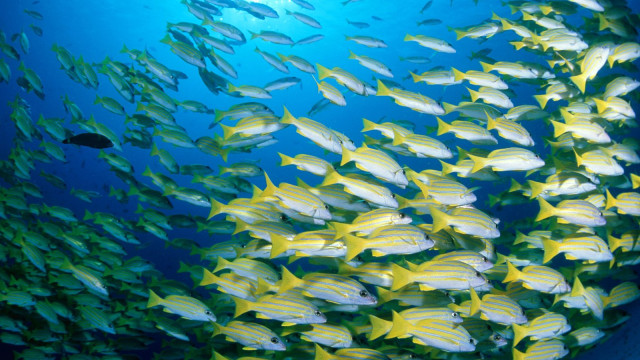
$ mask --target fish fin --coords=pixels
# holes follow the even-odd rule
[[[323,80],[324,78],[331,77],[332,74],[330,69],[327,68],[323,66],[318,63],[316,63],[318,74],[318,78],[319,80]]]
[[[281,161],[280,166],[285,166],[293,164],[294,158],[291,157],[278,152],[279,157],[280,155]]]
[[[540,210],[537,216],[534,221],[537,222],[541,220],[545,219],[555,214],[555,208],[545,200],[541,197],[538,197],[539,204],[540,206]]]
[[[521,325],[519,325],[514,323],[513,322],[512,327],[514,333],[513,344],[514,347],[523,339],[527,336],[527,328]],[[516,358],[515,353],[518,350],[514,349],[513,348],[514,354],[514,359]],[[525,357],[521,357],[522,360]]]
[[[573,76],[570,77],[570,80],[579,88],[582,93],[585,93],[587,78],[589,74],[589,73],[586,72],[581,74]]]
[[[378,295],[378,305],[388,302],[392,300],[393,300],[393,294],[395,293],[380,286],[376,287],[376,288]]]
[[[437,135],[439,136],[444,134],[450,131],[451,130],[451,126],[438,117],[436,117],[438,126],[437,131]]]
[[[281,123],[286,124],[294,124],[294,123],[297,119],[289,112],[287,108],[283,106],[284,111],[283,115],[280,120]]]
[[[390,96],[392,93],[390,89],[386,86],[384,84],[381,80],[378,79],[377,82],[377,87],[376,96]]]
[[[349,162],[353,160],[353,155],[355,152],[356,151],[351,151],[348,149],[343,145],[342,146],[342,156],[340,166],[343,166]]]
[[[219,256],[218,256],[217,260],[217,264],[214,270],[213,269],[213,273],[215,273],[222,270],[226,268],[230,265],[230,262],[227,260]]]
[[[479,171],[487,166],[488,159],[468,153],[467,156],[472,160],[473,164],[473,166],[471,170],[471,173],[475,173]]]
[[[220,280],[220,278],[205,268],[203,268],[203,276],[201,281],[198,286],[204,286],[216,283]]]
[[[212,197],[210,197],[211,209],[209,214],[207,218],[207,220],[219,214],[223,211],[225,205],[219,202]]]
[[[335,240],[339,239],[343,237],[347,234],[351,232],[351,225],[353,224],[348,224],[336,222],[330,222],[330,225],[336,232],[334,239]]]
[[[399,314],[393,309],[393,318],[392,322],[393,324],[391,328],[385,337],[385,339],[397,338],[404,335],[409,333],[414,327],[411,323],[406,320]]]
[[[412,282],[414,277],[414,273],[396,264],[392,264],[393,284],[392,282],[391,290],[394,291],[399,289],[403,287]]]
[[[247,312],[252,310],[252,307],[253,303],[247,300],[240,298],[236,297],[232,297],[233,300],[236,306],[234,316],[234,318],[239,316]],[[258,317],[262,314],[258,313],[255,317]]]
[[[545,238],[542,239],[542,240],[544,252],[543,263],[544,264],[552,260],[555,256],[559,254],[560,250],[560,243],[557,242],[553,240]]]
[[[368,336],[369,341],[375,340],[381,336],[386,335],[390,331],[393,326],[393,322],[382,319],[377,317],[373,315],[369,315],[369,319],[372,327],[372,329]]]
[[[507,261],[507,268],[508,270],[504,280],[502,282],[504,283],[516,281],[520,279],[521,275],[520,276],[521,273],[515,266],[510,263],[512,262]]]
[[[449,215],[444,212],[433,206],[429,206],[431,216],[432,216],[433,220],[432,233],[435,233],[439,231],[448,227],[448,223]]]
[[[481,307],[481,300],[477,294],[473,287],[470,288],[471,304],[470,309],[469,316],[473,316],[479,312]]]
[[[282,280],[279,288],[277,292],[279,294],[283,293],[291,289],[295,288],[300,287],[304,284],[304,280],[297,277],[286,268],[287,267],[282,266]]]
[[[147,308],[155,307],[156,306],[161,305],[162,300],[153,290],[149,289],[149,296],[148,301],[146,307]]]
[[[347,245],[347,250],[346,254],[345,261],[350,261],[365,250],[366,244],[366,239],[361,238],[350,234],[344,234],[344,240],[346,247]]]
[[[605,210],[607,210],[611,208],[616,206],[616,198],[610,193],[608,189],[606,191],[607,198],[606,199],[606,203]]]
[[[274,258],[288,250],[292,242],[285,237],[281,235],[272,233],[270,236],[271,240],[272,246],[270,254],[270,258]]]
[[[316,342],[315,347],[315,355],[314,360],[330,360],[334,359],[334,358],[330,353],[325,350],[319,345]]]

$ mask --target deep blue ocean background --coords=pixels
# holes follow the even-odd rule
[[[490,47],[490,56],[496,60],[547,63],[528,52],[516,50],[507,42],[516,38],[512,32],[500,33],[485,42],[467,38],[457,41],[453,32],[446,29],[478,24],[491,18],[492,11],[503,17],[511,16],[510,9],[497,0],[480,0],[477,5],[471,0],[436,1],[424,14],[419,14],[425,0],[407,1],[364,0],[343,6],[339,1],[315,0],[316,11],[307,11],[286,0],[261,0],[280,13],[280,18],[260,20],[240,11],[223,10],[224,15],[218,19],[235,25],[245,32],[249,42],[235,47],[235,55],[222,54],[237,70],[239,79],[229,79],[235,85],[247,84],[261,86],[282,76],[296,76],[303,80],[300,85],[281,91],[272,91],[273,99],[260,100],[280,115],[284,104],[296,116],[304,116],[321,97],[311,76],[289,66],[291,74],[285,75],[272,68],[253,50],[257,47],[270,53],[294,54],[330,68],[338,66],[373,85],[372,72],[347,58],[350,49],[359,55],[367,55],[383,62],[393,71],[395,79],[409,90],[418,91],[436,100],[456,104],[469,95],[464,86],[430,86],[403,78],[411,71],[423,72],[437,66],[481,70],[478,60],[468,59],[471,52]],[[44,1],[3,1],[0,5],[0,28],[8,37],[24,29],[30,37],[31,51],[21,59],[39,74],[44,85],[46,99],[40,100],[32,93],[27,94],[16,83],[19,62],[7,58],[13,74],[10,83],[0,83],[0,158],[7,159],[14,143],[15,125],[8,119],[11,110],[8,104],[18,93],[29,102],[34,122],[39,116],[67,118],[67,127],[79,133],[79,128],[69,124],[61,98],[66,95],[81,108],[87,118],[91,115],[118,134],[125,132],[124,118],[111,113],[94,103],[96,95],[113,97],[122,104],[129,115],[135,112],[135,105],[124,101],[105,77],[99,74],[100,84],[98,90],[89,89],[69,79],[60,66],[51,48],[53,43],[63,46],[76,57],[82,56],[86,62],[100,63],[106,56],[128,64],[133,60],[120,52],[124,45],[130,49],[148,50],[156,59],[170,68],[184,72],[189,77],[180,81],[179,91],[166,90],[168,94],[178,100],[198,100],[213,109],[228,109],[231,105],[252,100],[212,94],[200,80],[196,68],[185,63],[158,41],[165,35],[167,24],[185,21],[199,23],[179,1],[106,0],[97,2],[76,0]],[[79,218],[85,210],[109,212],[128,219],[136,219],[137,198],[132,197],[126,205],[107,195],[110,186],[127,190],[126,185],[109,170],[109,165],[97,158],[98,150],[74,146],[64,148],[68,162],[38,163],[38,169],[57,175],[66,181],[68,190],[60,191],[35,174],[31,181],[43,191],[45,204],[70,207]],[[349,95],[345,94],[347,107],[331,106],[311,118],[346,134],[357,144],[362,143],[362,117],[375,121],[398,119],[408,120],[416,123],[416,133],[425,133],[425,127],[436,127],[435,117],[398,106],[386,97]],[[291,156],[302,153],[319,156],[333,162],[341,160],[338,155],[326,153],[290,128],[275,133],[277,144],[248,153],[231,153],[228,163],[255,160],[276,184],[283,182],[295,183],[296,176],[317,186],[319,178],[291,167],[279,167],[278,151]],[[179,261],[199,265],[199,258],[179,249],[166,248],[161,240],[139,231],[136,235],[144,246],[124,245],[130,256],[139,255],[153,262],[165,277],[191,283],[187,275],[177,273]],[[634,329],[640,317],[640,305],[636,302],[625,308],[632,316],[628,324],[606,343],[582,355],[578,359],[631,359],[640,357],[640,332]],[[488,194],[497,194],[508,188],[511,176],[521,183],[526,180],[523,173],[508,172],[500,182],[492,183],[457,179],[469,187],[482,186],[477,192],[479,208],[501,219],[502,224],[518,219],[535,216],[539,206],[534,202],[520,206],[488,207]],[[174,116],[194,140],[205,135],[221,134],[219,127],[207,129],[213,118],[213,114],[200,114],[179,110]],[[134,165],[136,179],[152,186],[149,179],[140,175],[148,165],[155,172],[167,173],[156,157],[150,156],[149,151],[123,143],[123,155]],[[155,143],[171,152],[180,165],[197,164],[207,165],[216,170],[223,161],[194,149],[184,149],[163,143],[156,136]],[[323,40],[309,45],[288,46],[267,43],[258,39],[250,40],[249,31],[258,32],[262,30],[280,31],[297,40],[319,32],[325,36]],[[430,35],[446,40],[458,50],[456,54],[435,53],[403,38],[406,33]],[[541,137],[552,135],[552,130],[541,121],[525,123],[536,142],[533,150],[544,158],[550,153]],[[227,236],[213,238],[192,229],[175,229],[169,233],[172,238],[187,237],[206,247]],[[535,86],[518,83],[510,88],[516,93],[514,105],[537,104],[532,96],[540,91]],[[370,49],[345,39],[345,35],[367,35],[382,38],[388,45],[387,49]],[[173,208],[168,214],[208,215],[209,209],[172,200]],[[416,170],[441,168],[437,160],[401,157],[400,163]],[[323,29],[314,29],[285,14],[285,9],[307,13],[321,22]],[[69,194],[71,188],[96,191],[103,195],[89,204]],[[448,135],[439,138],[451,146],[476,147]],[[412,64],[398,57],[428,56],[432,60],[426,64]],[[415,23],[426,18],[442,19],[442,24],[418,27]],[[22,11],[26,8],[40,12],[45,18],[37,21]],[[344,20],[369,22],[370,28],[358,29]],[[31,23],[43,28],[43,37],[35,36],[28,27]],[[174,179],[184,186],[190,185],[190,177],[175,175]],[[263,189],[265,179],[258,177],[250,180]],[[636,127],[628,136],[639,139],[640,133]],[[624,169],[638,174],[638,165]],[[455,120],[454,114],[442,117],[448,121]],[[547,110],[554,110],[558,104],[551,102]],[[632,103],[637,114],[640,110],[637,103]],[[579,25],[582,13],[574,16]],[[8,351],[14,348],[0,347],[0,351]],[[371,15],[380,17],[382,21],[372,19]],[[628,4],[639,6],[634,0]]]

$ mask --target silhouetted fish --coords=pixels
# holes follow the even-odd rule
[[[86,146],[99,149],[113,147],[113,143],[106,137],[102,135],[95,133],[83,133],[63,140],[63,144],[74,144],[79,145]]]

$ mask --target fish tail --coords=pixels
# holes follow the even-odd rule
[[[393,300],[393,292],[382,287],[376,287],[376,288],[378,295],[378,305],[388,302],[392,300]]]
[[[335,184],[339,182],[341,178],[341,176],[337,171],[329,169],[326,174],[324,179],[320,186],[326,186]]]
[[[362,132],[365,132],[375,130],[375,129],[378,124],[365,118],[363,118],[363,128]]]
[[[409,34],[406,34],[404,38],[403,37],[403,41],[410,41],[414,40],[415,37]]]
[[[258,280],[255,294],[257,295],[262,294],[266,292],[271,291],[272,286],[262,278],[258,278]]]
[[[280,120],[281,123],[286,124],[294,124],[294,123],[296,119],[288,110],[286,107],[282,107],[284,108],[284,113]]]
[[[573,149],[576,159],[576,163],[578,167],[582,165],[583,163],[583,159],[577,152],[574,147],[574,149]]]
[[[412,328],[414,327],[411,323],[406,320],[394,310],[393,313],[393,318],[392,322],[393,324],[386,336],[385,339],[397,338],[409,333]]]
[[[376,96],[389,96],[392,94],[390,89],[387,87],[386,87],[382,81],[378,79],[377,82],[377,89]]]
[[[578,276],[575,276],[574,282],[573,282],[571,291],[570,295],[571,297],[584,296],[585,292],[585,289]]]
[[[410,200],[399,195],[396,195],[396,200],[398,203],[398,210],[403,209],[410,207],[411,207]]]
[[[439,160],[440,163],[442,167],[442,174],[445,175],[452,173],[454,170],[454,165],[450,164],[447,163],[441,160]]]
[[[201,281],[198,286],[205,286],[216,283],[221,279],[205,268],[203,268],[203,276]]]
[[[466,89],[469,91],[469,92],[472,102],[476,102],[478,100],[479,96],[479,92],[477,91],[475,91],[469,88]]]
[[[442,102],[442,106],[445,111],[445,115],[451,113],[451,112],[456,110],[457,106],[455,105],[444,102]]]
[[[292,289],[303,286],[304,281],[297,277],[286,268],[287,267],[282,266],[282,279],[279,288],[277,292],[279,294],[284,293]]]
[[[514,333],[513,346],[515,347],[519,342],[527,336],[527,328],[521,325],[519,325],[514,323],[513,322],[512,327]],[[514,347],[513,351],[514,351],[514,359],[516,359],[516,351],[517,351]],[[520,359],[524,359],[524,356],[521,356]]]
[[[155,307],[156,306],[161,305],[162,300],[153,290],[149,289],[149,296],[148,301],[146,307],[147,308]]]
[[[360,237],[355,236],[350,234],[345,234],[344,239],[345,244],[347,248],[346,256],[344,261],[350,261],[365,250],[366,244],[366,240]]]
[[[369,319],[372,327],[370,334],[369,332],[368,340],[371,341],[376,339],[381,336],[385,335],[390,331],[393,326],[393,322],[382,319],[377,317],[373,315],[369,315]]]
[[[272,246],[270,254],[270,258],[274,258],[288,250],[292,242],[283,236],[276,234],[271,234],[271,240]]]
[[[470,173],[474,173],[486,167],[487,163],[487,159],[477,156],[468,153],[468,157],[473,161],[473,166]]]
[[[432,232],[435,233],[447,227],[448,226],[448,222],[449,216],[444,212],[433,206],[429,206],[430,213],[433,219],[433,221]]]
[[[407,285],[412,282],[414,276],[413,272],[402,267],[396,264],[392,264],[393,281],[391,289],[393,291],[397,290]]]
[[[451,69],[454,75],[454,80],[457,81],[461,81],[465,79],[465,73],[464,73],[460,71],[455,68],[452,67]]]
[[[560,244],[557,242],[550,239],[543,238],[542,240],[544,252],[543,263],[544,264],[548,262],[554,258],[555,256],[559,254],[560,250]]]
[[[218,255],[217,262],[215,269],[214,268],[213,273],[215,273],[222,270],[226,268],[230,265],[230,262],[227,260],[219,256]]]
[[[315,347],[315,355],[314,360],[329,360],[334,359],[334,358],[330,353],[325,350],[319,345],[316,342]],[[345,2],[343,2],[343,5],[346,5]]]
[[[570,79],[581,91],[583,94],[585,91],[587,78],[589,74],[587,73],[582,73],[582,74],[571,76]]]
[[[537,100],[543,110],[545,108],[549,98],[546,94],[541,94],[543,95],[534,95],[534,98]]]
[[[540,207],[540,210],[537,216],[534,221],[539,221],[547,218],[554,215],[556,209],[543,198],[539,197],[538,199]]]
[[[214,328],[211,337],[212,337],[219,335],[224,333],[225,327],[217,323],[213,322],[212,323],[212,324]]]
[[[221,127],[223,131],[223,137],[225,141],[235,134],[235,129],[232,127],[222,124],[220,124]]]
[[[521,273],[515,266],[510,263],[512,262],[507,261],[507,268],[508,270],[504,280],[503,279],[503,283],[511,282],[516,281],[521,277]]]
[[[351,232],[351,224],[348,224],[336,222],[331,222],[330,225],[335,231],[336,233],[334,237],[335,240],[339,239],[343,237],[347,234]]]
[[[354,151],[351,151],[348,149],[343,145],[342,146],[342,156],[340,166],[344,166],[344,165],[353,160]]]
[[[331,70],[325,67],[318,63],[316,63],[318,74],[318,78],[319,80],[323,80],[324,78],[332,76],[331,75]]]
[[[252,310],[252,307],[253,303],[247,300],[240,298],[236,297],[232,297],[236,307],[235,309],[234,318],[239,316],[247,312]]]
[[[608,189],[606,191],[606,197],[607,195],[606,201],[605,210],[607,210],[611,208],[616,206],[616,198],[610,193]]]
[[[473,316],[479,312],[481,307],[481,301],[475,290],[474,290],[472,286],[470,289],[471,303],[470,309],[469,316]]]
[[[448,123],[444,122],[443,120],[438,117],[436,117],[438,126],[437,133],[438,137],[439,136],[446,133],[450,131],[451,127]]]
[[[610,250],[612,253],[622,245],[622,239],[620,238],[616,238],[612,235],[609,232],[608,237],[607,235]]]
[[[509,189],[508,188],[508,192],[515,192],[523,190],[523,186],[519,183],[513,178],[511,178],[511,185]]]
[[[608,104],[606,101],[594,97],[593,99],[596,104],[597,110],[599,114],[603,113],[608,108]]]
[[[554,128],[554,137],[556,137],[556,138],[565,133],[568,131],[566,124],[552,120],[550,120],[550,121]]]
[[[392,143],[393,146],[397,146],[403,143],[405,143],[404,142],[406,138],[394,129],[393,131],[394,137]]]
[[[528,184],[531,190],[531,191],[530,199],[537,198],[545,189],[546,185],[547,184],[538,182],[531,180],[527,180]]]
[[[281,153],[278,153],[279,157],[280,155],[281,161],[280,166],[285,166],[293,164],[294,159],[292,157],[285,155]]]
[[[219,202],[212,197],[210,199],[211,205],[211,209],[207,219],[210,219],[215,216],[219,214],[223,211],[225,205]]]
[[[277,189],[277,188],[270,179],[265,170],[264,174],[265,176],[266,186],[264,190],[261,194],[260,197],[274,196]]]

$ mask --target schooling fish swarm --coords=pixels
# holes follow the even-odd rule
[[[612,335],[629,317],[617,308],[638,299],[640,292],[630,267],[640,262],[640,192],[640,177],[624,169],[640,162],[638,138],[629,135],[637,125],[631,99],[640,82],[628,75],[638,72],[632,62],[640,56],[637,34],[638,16],[619,0],[583,0],[507,3],[512,13],[456,30],[457,43],[422,34],[405,34],[406,46],[428,48],[422,53],[456,59],[468,38],[489,43],[503,37],[528,61],[492,60],[489,48],[471,54],[475,69],[439,68],[404,75],[369,54],[383,53],[392,39],[361,35],[347,36],[349,57],[375,74],[375,86],[338,67],[330,68],[295,55],[297,47],[324,40],[320,33],[296,41],[289,35],[269,29],[253,33],[221,20],[223,14],[243,12],[265,22],[288,16],[320,32],[326,19],[312,16],[326,1],[291,0],[284,14],[265,4],[240,0],[182,1],[195,20],[168,25],[162,42],[187,65],[196,67],[203,84],[215,95],[239,98],[228,110],[212,110],[203,102],[175,99],[164,90],[178,90],[188,75],[158,62],[149,51],[124,48],[132,63],[108,57],[99,65],[88,63],[56,44],[52,46],[62,69],[71,79],[95,90],[106,78],[127,103],[98,95],[95,102],[128,124],[122,135],[90,116],[65,95],[63,104],[72,121],[42,116],[34,123],[26,96],[19,94],[11,104],[16,133],[9,157],[0,163],[3,186],[0,192],[1,280],[0,341],[21,347],[14,358],[121,359],[140,355],[155,345],[154,359],[477,359],[482,358],[555,359],[578,354]],[[347,106],[347,94],[387,97],[416,113],[416,121],[363,122],[362,132],[380,134],[356,145],[344,132],[283,108],[273,110],[259,101],[286,89],[294,96],[301,78],[288,75],[262,86],[231,84],[239,73],[228,59],[249,42],[275,71],[314,79],[320,99],[306,115],[314,116],[331,106]],[[106,212],[86,212],[81,218],[66,206],[50,205],[32,179],[38,176],[65,192],[65,179],[37,169],[38,162],[64,162],[73,144],[103,149],[95,152],[123,182],[126,188],[111,187],[109,195],[122,203],[138,200],[135,220]],[[276,184],[253,162],[231,162],[216,175],[207,165],[180,165],[171,154],[175,147],[196,149],[224,162],[240,153],[265,153],[279,130],[291,127],[314,144],[281,154],[281,173],[294,174],[289,165],[314,175],[317,181]],[[201,257],[201,264],[180,265],[197,287],[166,279],[148,259],[127,256],[127,248],[144,244],[146,237],[164,239],[168,246],[190,250]],[[14,62],[20,61],[19,87],[44,99],[45,85],[28,65],[29,37],[24,31],[9,38],[1,35],[0,81],[11,81]],[[401,74],[421,86],[466,86],[471,99],[453,104],[437,101],[388,79]],[[487,182],[499,181],[503,173],[526,172],[529,179],[489,198],[489,206],[478,205],[475,193]],[[211,135],[192,139],[174,115],[181,110],[212,117]],[[146,150],[166,168],[166,173],[145,171],[137,175],[123,150],[131,146]],[[487,212],[500,206],[523,206],[531,202],[539,204],[539,214],[504,224]],[[213,236],[209,248],[171,234],[174,228],[198,229]],[[210,209],[208,219],[172,211],[172,200]],[[401,163],[407,157],[439,160],[441,167],[413,169]],[[536,89],[534,99],[517,98],[511,88],[520,83]],[[104,193],[72,188],[71,194],[89,203]],[[420,55],[400,58],[421,67],[432,58]],[[549,150],[543,160],[531,147],[544,140]],[[528,132],[536,125],[553,131],[547,139]],[[347,24],[365,32],[370,23],[346,19]],[[425,28],[447,20],[428,18],[417,23]],[[264,176],[267,185],[262,189],[246,179]],[[265,42],[282,45],[280,54],[268,52]],[[290,271],[293,261],[307,262],[306,270]],[[325,151],[325,156],[306,155],[315,145]],[[180,185],[179,175],[191,177],[193,185]],[[429,14],[432,0],[414,11]],[[37,11],[25,10],[35,20],[43,19]],[[425,134],[415,129],[438,123]],[[30,25],[35,35],[42,35],[41,27]],[[458,149],[448,148],[453,136]],[[18,42],[22,54],[10,42]]]

